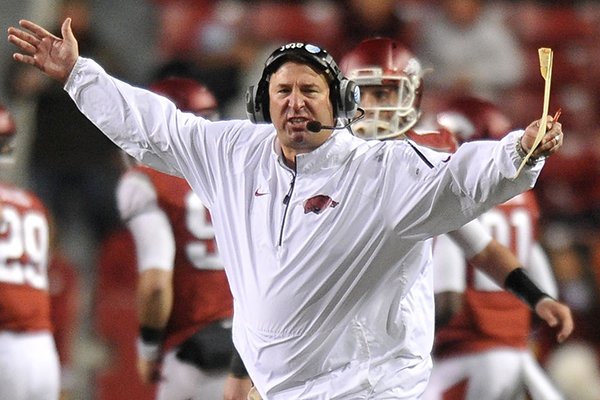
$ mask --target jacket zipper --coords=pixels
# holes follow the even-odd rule
[[[280,233],[279,237],[279,241],[278,245],[280,246],[282,245],[283,233],[286,219],[289,206],[289,203],[293,192],[295,183],[296,175],[294,174],[290,183],[289,189],[283,200],[283,204],[285,205],[284,212],[282,220]]]

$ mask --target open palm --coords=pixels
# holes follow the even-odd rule
[[[13,58],[17,61],[35,66],[50,77],[60,82],[65,83],[79,55],[78,44],[73,34],[71,27],[71,19],[67,18],[63,23],[61,27],[61,33],[64,38],[59,38],[40,26],[28,20],[22,20],[18,22],[22,29],[11,27],[8,30],[8,41],[21,49],[23,53],[14,53]]]

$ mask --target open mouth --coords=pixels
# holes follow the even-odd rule
[[[291,128],[295,130],[304,130],[306,127],[306,123],[310,121],[307,118],[303,117],[295,117],[293,118],[289,118],[287,121]]]

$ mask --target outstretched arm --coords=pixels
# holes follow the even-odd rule
[[[20,20],[19,24],[21,28],[11,27],[8,28],[8,41],[21,49],[22,53],[14,53],[13,58],[17,61],[35,66],[50,77],[64,84],[65,84],[79,56],[78,44],[71,28],[71,18],[66,18],[61,27],[61,32],[62,38],[57,37],[42,27],[28,20]]]
[[[562,342],[568,338],[573,331],[574,325],[569,307],[546,294],[530,279],[525,271],[520,266],[520,262],[508,248],[493,240],[484,250],[469,260],[481,270],[485,272],[497,282],[519,297],[533,309],[537,315],[550,326],[557,329],[557,342]]]

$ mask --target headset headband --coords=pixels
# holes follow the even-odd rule
[[[289,43],[275,50],[268,58],[265,63],[263,75],[267,80],[270,75],[282,64],[289,58],[294,58],[303,60],[327,75],[331,83],[335,80],[340,81],[344,78],[339,68],[329,53],[315,45],[299,43]]]

